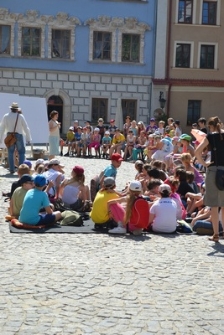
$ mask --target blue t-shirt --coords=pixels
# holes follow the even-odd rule
[[[80,141],[81,139],[81,137],[82,133],[75,133],[75,139],[76,141]]]
[[[105,168],[104,173],[104,177],[111,177],[116,178],[117,170],[112,164],[110,165],[109,166]]]
[[[171,153],[173,150],[173,145],[168,139],[164,138],[162,139],[161,140],[162,144],[163,142],[163,146],[162,151],[167,153]]]
[[[111,144],[112,140],[112,138],[110,137],[106,137],[104,136],[102,140],[102,144],[107,144],[107,145]]]
[[[29,190],[26,194],[24,199],[22,208],[20,212],[19,221],[27,224],[34,225],[38,224],[38,223],[40,219],[39,212],[41,208],[44,208],[50,205],[50,202],[48,197],[46,193],[38,189],[34,188],[34,189]]]

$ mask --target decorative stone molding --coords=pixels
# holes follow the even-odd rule
[[[90,26],[89,43],[89,61],[93,61],[93,37],[94,31],[110,32],[112,34],[111,53],[111,61],[114,62],[116,61],[116,32],[117,28],[123,25],[123,18],[111,18],[107,16],[99,16],[98,19],[92,19],[94,18],[88,19],[85,23],[85,25],[89,25]]]
[[[70,35],[70,60],[74,60],[75,58],[75,51],[74,53],[75,45],[75,29],[76,25],[80,25],[81,23],[79,19],[75,17],[69,17],[67,13],[61,12],[60,12],[55,16],[57,17],[51,17],[53,16],[48,17],[48,58],[52,58],[51,55],[51,51],[52,31],[54,29],[65,29],[70,30],[71,34]]]
[[[45,31],[46,23],[42,16],[40,18],[39,13],[39,12],[35,10],[28,10],[25,15],[21,15],[18,19],[18,42],[19,40],[18,47],[18,56],[21,56],[22,40],[22,28],[27,27],[33,28],[37,28],[41,29],[41,44],[40,48],[41,50],[40,57],[43,58],[45,57],[44,43],[45,41]]]
[[[118,34],[118,62],[122,62],[122,34],[136,34],[140,35],[140,55],[139,62],[140,64],[144,64],[144,48],[145,40],[144,35],[146,30],[151,30],[150,26],[142,22],[138,22],[136,18],[131,17],[129,18],[125,18],[124,23],[119,29]]]
[[[15,21],[19,18],[20,14],[11,14],[8,9],[4,8],[0,8],[0,25],[8,25],[11,27],[10,46],[10,55],[13,56],[14,56],[14,46],[15,36],[14,32],[15,28]]]

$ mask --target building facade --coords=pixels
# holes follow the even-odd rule
[[[180,120],[183,130],[189,132],[192,124],[196,122],[200,116],[207,118],[217,115],[223,120],[223,114],[222,110],[224,101],[224,47],[223,38],[224,28],[222,23],[224,23],[224,3],[220,0],[190,0],[186,1],[182,0],[170,0],[167,10],[167,35],[166,70],[161,75],[157,71],[153,80],[153,92],[157,92],[162,91],[166,100],[166,105],[165,109],[169,117]]]
[[[81,125],[87,120],[96,123],[99,117],[103,117],[106,123],[115,116],[120,101],[122,106],[123,118],[128,115],[135,119],[147,122],[150,116],[152,80],[154,72],[155,39],[156,29],[156,1],[131,0],[127,1],[103,0],[48,0],[47,6],[44,0],[35,1],[25,0],[21,2],[16,2],[12,0],[2,0],[0,11],[0,91],[8,93],[19,93],[19,95],[45,97],[49,112],[54,109],[59,110],[59,119],[62,123],[62,131],[66,132],[69,126],[77,119]]]

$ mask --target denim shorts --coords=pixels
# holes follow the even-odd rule
[[[55,215],[53,214],[40,214],[42,215],[38,215],[40,216],[40,220],[39,221],[36,225],[47,225],[45,226],[51,225],[55,223]]]

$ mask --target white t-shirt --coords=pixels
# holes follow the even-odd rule
[[[176,230],[176,226],[177,222],[176,223],[177,213],[177,206],[175,202],[170,198],[161,198],[154,203],[150,209],[150,213],[155,215],[152,226],[152,230],[156,232],[172,233]]]
[[[47,180],[48,181],[52,181],[54,182],[54,186],[56,186],[56,180],[58,176],[61,176],[61,183],[64,178],[63,174],[60,172],[50,168],[50,169],[43,173],[43,174]],[[54,188],[51,188],[48,193],[52,196],[56,195],[54,194],[56,193]]]

